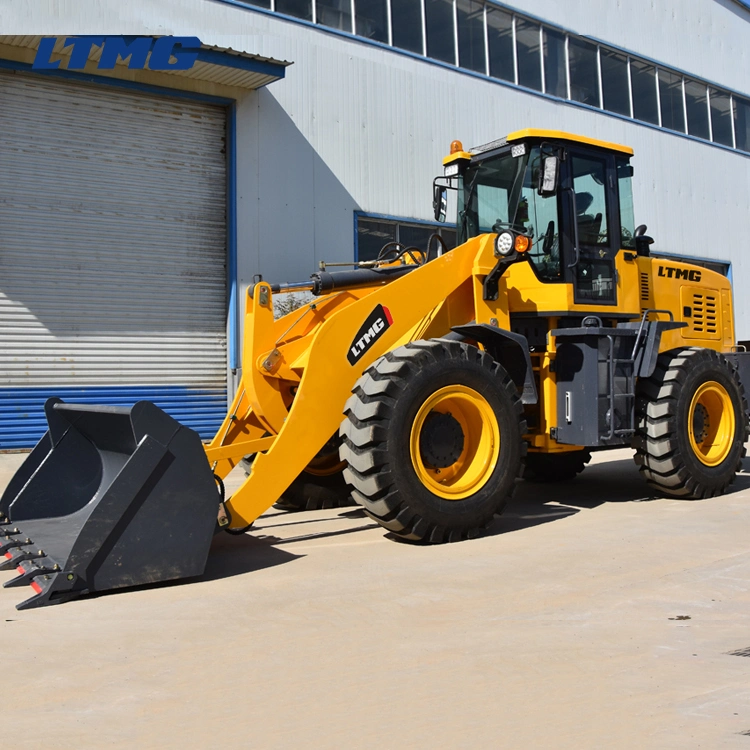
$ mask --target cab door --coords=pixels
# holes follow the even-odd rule
[[[594,149],[572,148],[568,151],[565,172],[563,176],[564,198],[563,202],[568,230],[565,234],[567,281],[574,283],[574,304],[591,305],[617,305],[617,290],[615,260],[620,244],[619,214],[614,156]]]

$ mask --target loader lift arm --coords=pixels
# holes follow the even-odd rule
[[[494,266],[493,235],[485,235],[433,260],[372,291],[345,290],[317,301],[303,312],[294,312],[299,322],[278,339],[279,321],[273,322],[271,286],[262,281],[246,299],[246,326],[243,361],[243,379],[230,412],[215,438],[206,448],[206,456],[222,478],[248,453],[257,451],[251,474],[227,502],[232,527],[247,526],[270,507],[338,429],[342,419],[345,402],[363,371],[384,353],[409,340],[430,321],[424,312],[437,310],[472,274],[474,269]],[[379,305],[390,315],[382,333],[352,365],[347,358],[361,326]],[[276,352],[271,372],[266,366],[271,352]]]

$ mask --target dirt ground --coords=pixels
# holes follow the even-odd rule
[[[522,483],[508,509],[483,538],[453,545],[423,547],[395,542],[357,509],[291,514],[270,510],[246,536],[216,536],[206,572],[199,580],[105,595],[38,610],[15,611],[26,590],[0,589],[4,690],[2,741],[5,748],[505,748],[750,749],[750,472],[740,475],[731,494],[701,502],[654,499],[640,479],[627,451],[598,455],[579,480],[553,485]],[[23,456],[0,455],[0,486],[4,486]]]

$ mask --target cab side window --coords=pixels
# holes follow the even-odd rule
[[[579,243],[584,246],[594,246],[609,245],[609,231],[607,217],[607,192],[606,187],[607,165],[605,160],[594,157],[574,156],[572,160],[573,184],[575,195],[575,208]]]
[[[610,203],[612,191],[608,185],[609,174],[608,159],[595,154],[579,153],[572,155],[570,165],[574,199],[574,218],[577,230],[577,246],[573,248],[575,256],[574,265],[575,302],[579,304],[594,303],[612,304],[616,303],[615,266],[614,258],[620,243],[620,231],[613,232],[610,220],[612,216]],[[572,235],[571,242],[575,243],[576,237]]]
[[[635,240],[634,236],[635,226],[632,185],[632,179],[633,169],[626,158],[617,158],[616,163],[618,182],[618,188],[620,203],[620,243],[622,248],[635,249]]]

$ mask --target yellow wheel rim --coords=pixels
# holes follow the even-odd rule
[[[707,466],[716,466],[726,459],[733,445],[736,426],[734,408],[730,395],[724,386],[714,381],[708,381],[699,387],[692,399],[688,413],[688,433],[691,446],[698,459]]]
[[[431,395],[420,408],[414,420],[410,436],[410,455],[413,467],[421,483],[434,494],[447,500],[461,500],[474,494],[486,484],[496,467],[500,450],[500,431],[497,419],[491,406],[481,394],[471,388],[461,385],[452,385],[440,389]],[[463,434],[463,441],[459,454],[449,466],[433,467],[424,457],[421,443],[425,426],[431,416],[437,414],[448,415],[456,420]]]

